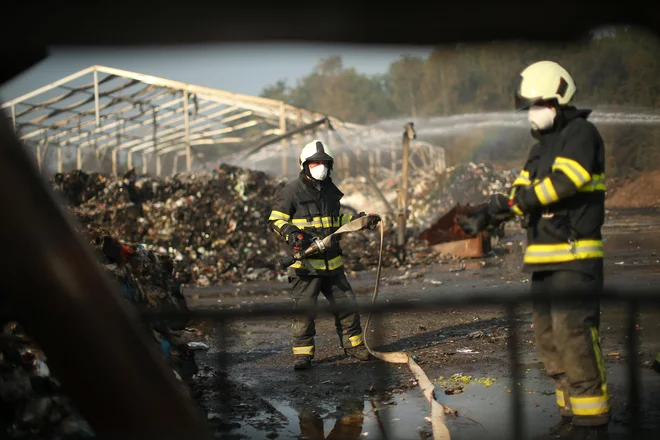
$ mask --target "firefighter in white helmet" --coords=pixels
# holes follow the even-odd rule
[[[570,104],[576,91],[574,80],[564,68],[555,62],[542,61],[533,64],[522,71],[515,101],[517,110],[526,110],[533,137],[538,141],[532,148],[522,171],[515,181],[510,195],[495,194],[484,207],[459,221],[466,233],[475,234],[519,215],[527,232],[527,246],[524,258],[524,270],[532,274],[531,289],[535,297],[533,316],[536,346],[547,372],[554,382],[562,423],[552,431],[553,436],[576,438],[605,438],[610,417],[610,409],[604,361],[599,344],[600,305],[597,294],[603,287],[603,245],[601,231],[604,219],[605,181],[605,157],[603,141],[596,127],[587,120],[591,110],[579,110]],[[578,291],[594,294],[590,300],[572,300],[568,302],[547,301],[549,291]]]
[[[365,346],[355,296],[344,272],[341,249],[338,240],[334,240],[332,245],[323,252],[306,259],[316,273],[311,273],[303,263],[295,262],[288,270],[289,280],[292,286],[291,293],[296,308],[307,309],[293,321],[293,341],[294,368],[298,370],[310,368],[315,351],[315,314],[310,310],[315,307],[319,293],[323,294],[335,309],[336,325],[341,344],[347,354],[362,360],[369,360],[370,356]],[[304,146],[299,158],[300,176],[285,186],[282,190],[268,220],[268,227],[286,241],[296,252],[311,245],[314,237],[323,239],[354,218],[350,215],[340,213],[340,201],[344,194],[334,185],[330,176],[334,162],[332,151],[321,140],[315,140]],[[377,221],[376,217],[370,226],[375,228]],[[363,212],[354,217],[365,216]]]

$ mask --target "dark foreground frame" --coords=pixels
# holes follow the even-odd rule
[[[211,439],[205,421],[188,397],[184,395],[142,329],[136,312],[125,305],[119,289],[102,274],[88,245],[74,232],[72,219],[60,209],[34,163],[11,129],[6,114],[0,121],[0,204],[4,209],[0,221],[0,239],[5,255],[0,270],[0,308],[18,319],[48,355],[50,365],[95,431],[101,436],[127,438],[168,438]],[[400,44],[438,44],[454,42],[520,38],[535,40],[564,41],[581,37],[597,26],[624,23],[660,29],[660,3],[635,1],[594,6],[561,0],[553,2],[558,22],[540,25],[538,19],[521,20],[521,6],[489,2],[426,3],[416,7],[384,8],[350,2],[317,3],[275,11],[270,4],[260,8],[229,2],[202,3],[159,2],[156,9],[147,3],[131,14],[135,2],[113,2],[111,12],[65,3],[53,8],[26,1],[12,1],[2,6],[6,37],[0,41],[0,82],[5,82],[44,58],[50,45],[135,45],[284,40]],[[632,438],[639,435],[639,376],[634,316],[641,305],[660,305],[660,296],[654,291],[617,291],[606,289],[602,294],[603,301],[618,301],[628,307],[627,348]],[[409,303],[388,302],[361,313],[424,310],[491,304],[505,309],[512,330],[516,305],[529,301],[531,296],[488,292],[484,294]],[[251,310],[194,312],[188,316],[217,320],[224,329],[233,319],[292,315],[290,307],[262,305]],[[519,387],[512,385],[514,438],[521,439],[522,423]],[[508,344],[513,380],[520,375],[515,331],[510,331]],[[525,5],[524,17],[547,17],[547,3]],[[576,298],[577,292],[562,292],[559,296]],[[94,380],[99,371],[105,371],[105,381]],[[117,23],[117,14],[123,9],[121,23]],[[320,314],[331,310],[321,307]]]

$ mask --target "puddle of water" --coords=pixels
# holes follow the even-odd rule
[[[335,411],[329,411],[325,414],[317,414],[305,409],[297,410],[283,402],[270,402],[288,421],[283,429],[275,431],[278,435],[276,439],[307,439],[311,440],[336,439],[356,440],[366,438],[405,438],[418,437],[417,432],[423,428],[429,432],[431,425],[425,419],[429,414],[429,406],[421,393],[411,393],[395,394],[386,403],[367,400],[356,400],[344,403],[342,409]],[[247,438],[263,438],[267,432],[245,423],[242,427],[231,432],[232,434],[245,436]],[[387,435],[383,436],[383,430]]]
[[[322,414],[316,414],[304,408],[297,410],[284,401],[269,401],[286,419],[282,428],[269,430],[260,425],[268,416],[252,418],[231,433],[246,438],[265,438],[269,433],[277,434],[276,439],[328,439],[420,438],[420,429],[430,434],[432,425],[424,418],[430,416],[430,407],[417,388],[400,394],[394,394],[389,400],[381,402],[366,400],[362,397],[349,401],[345,401],[339,409],[329,408]],[[462,394],[444,395],[445,387],[454,385],[445,382],[438,385],[436,392],[442,403],[458,412],[458,417],[447,415],[446,422],[453,440],[484,439],[507,439],[512,437],[513,385],[510,378],[498,376],[490,387],[474,380],[482,376],[473,373],[473,379],[465,386]],[[524,434],[524,438],[533,438],[547,433],[549,428],[559,422],[553,386],[543,371],[533,368],[525,372],[519,382]],[[642,384],[643,430],[658,431],[658,415],[660,411],[660,376],[650,370],[640,370],[640,380]],[[623,402],[627,399],[627,377],[624,365],[608,365],[608,382],[613,401],[613,414],[615,421],[623,412]],[[619,422],[609,424],[612,438],[626,438],[627,428]],[[378,412],[372,411],[375,403]]]

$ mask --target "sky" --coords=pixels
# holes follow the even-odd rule
[[[37,65],[0,87],[0,97],[4,102],[95,64],[107,66],[223,90],[257,96],[264,87],[281,79],[288,80],[289,84],[294,84],[297,79],[311,72],[320,59],[333,55],[341,55],[345,67],[355,67],[360,73],[373,74],[386,72],[390,64],[404,54],[426,57],[432,52],[432,47],[378,46],[356,46],[304,43],[275,43],[245,44],[220,44],[133,49],[125,48],[56,47],[50,49],[50,55]]]

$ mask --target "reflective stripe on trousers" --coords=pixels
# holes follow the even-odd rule
[[[601,389],[602,395],[598,396],[580,397],[570,397],[573,414],[576,416],[594,416],[607,414],[610,410],[609,401],[609,394],[607,389],[605,365],[599,343],[598,330],[594,327],[590,328],[593,347],[602,384]]]
[[[299,347],[293,347],[293,354],[296,355],[306,355],[313,356],[314,354],[314,346],[303,346]]]

